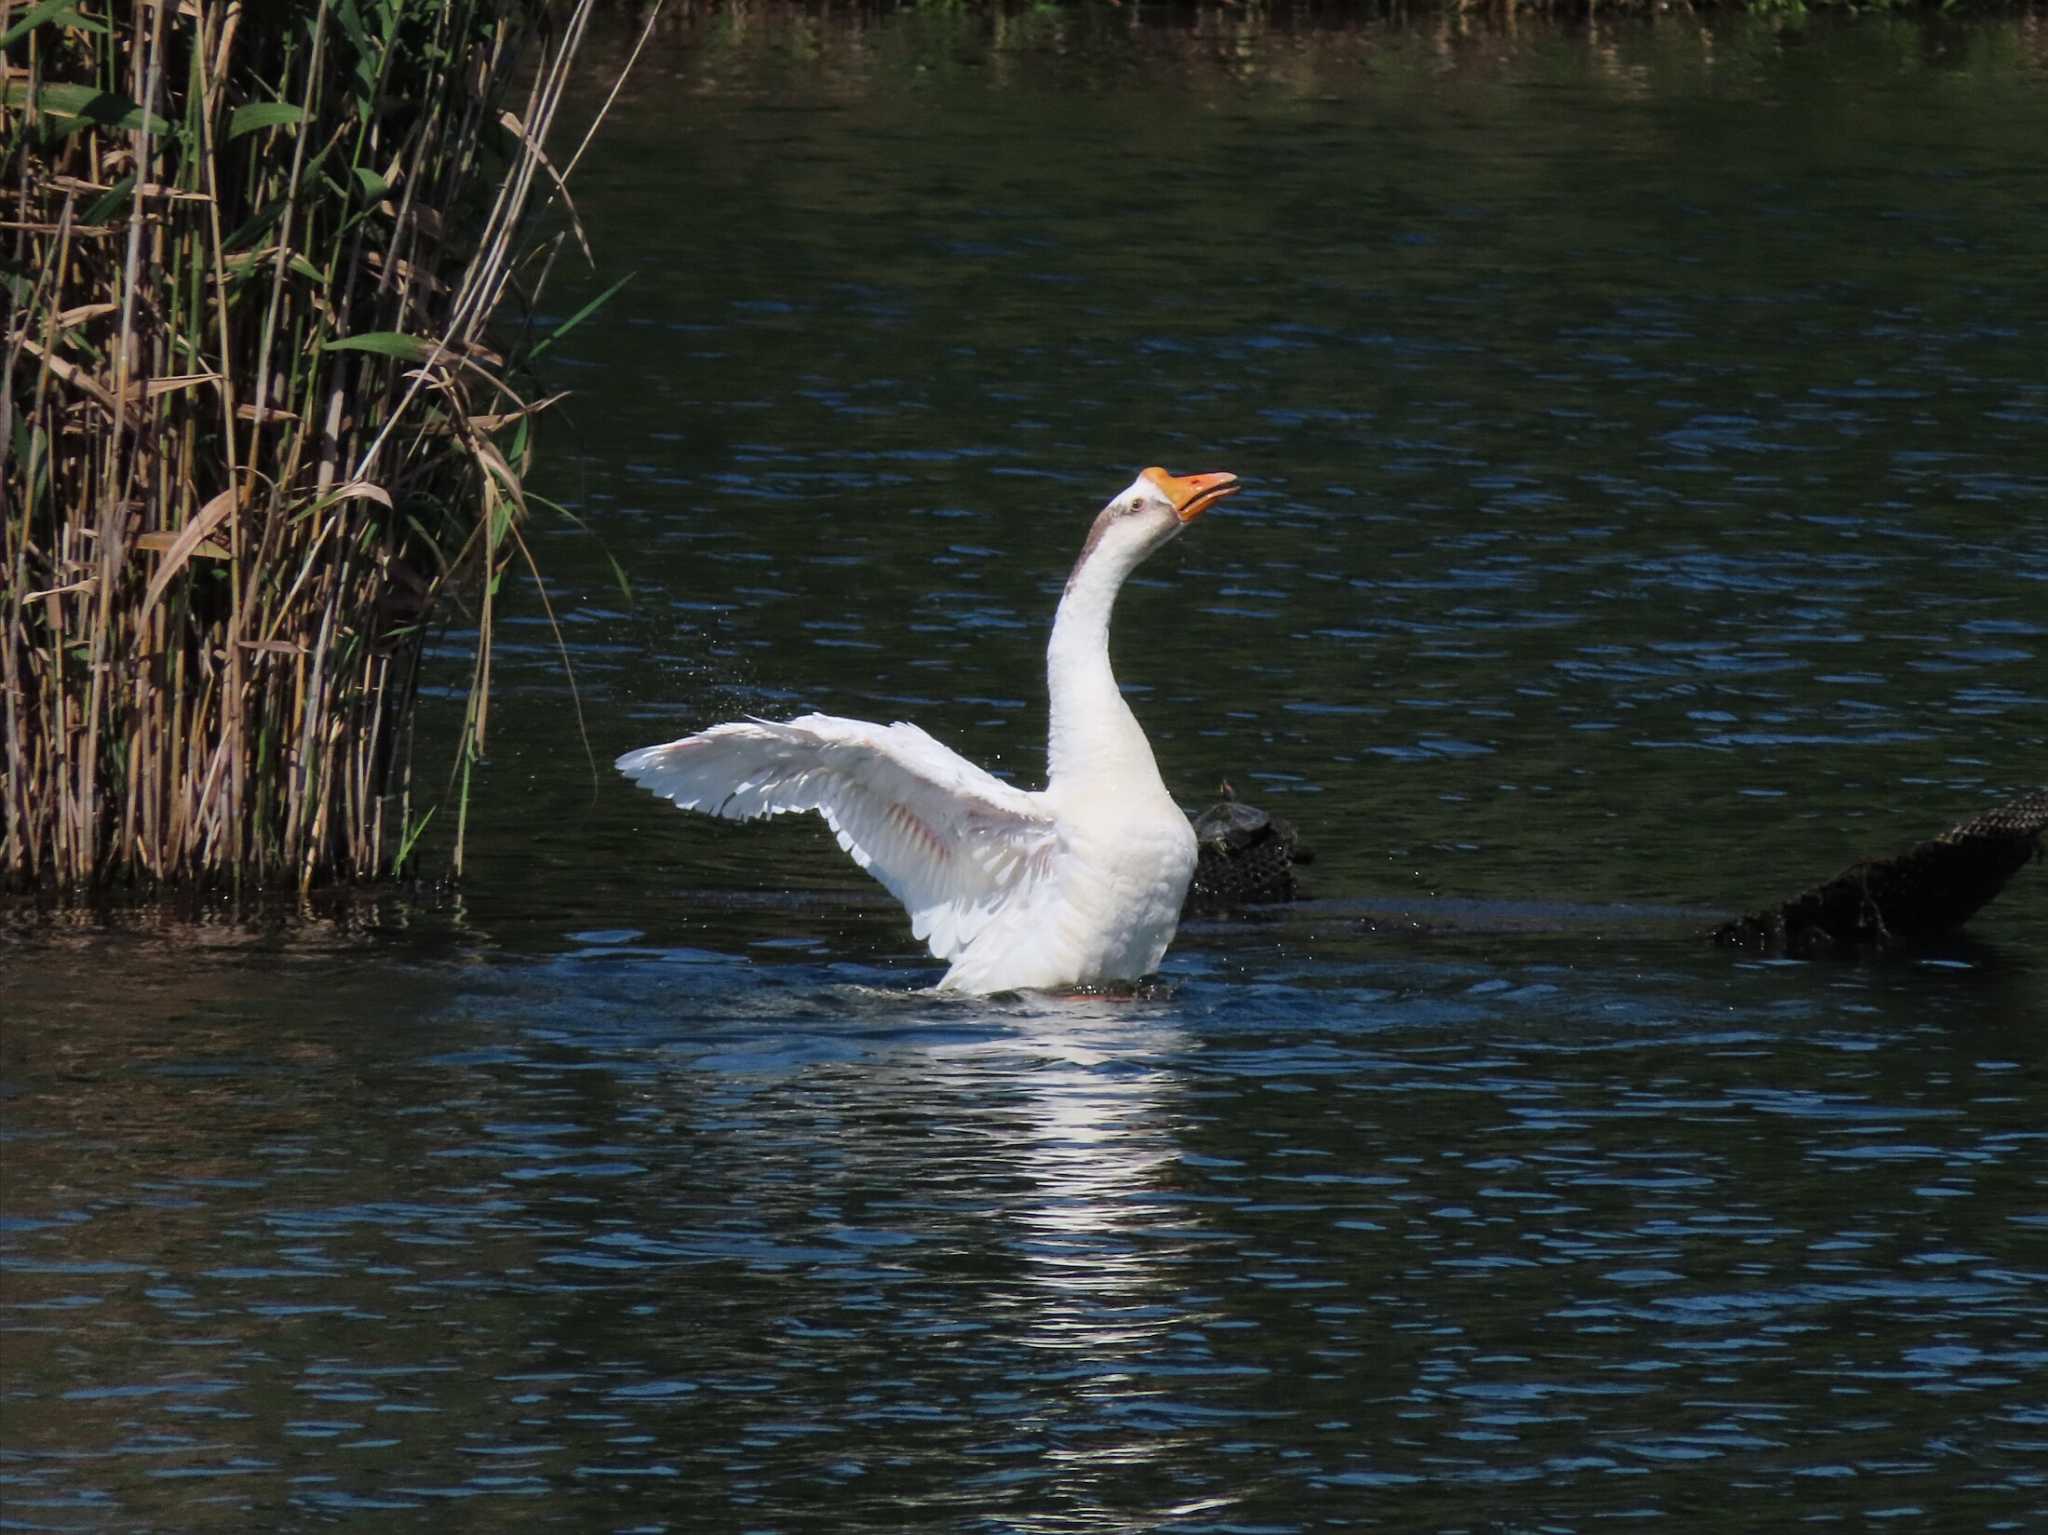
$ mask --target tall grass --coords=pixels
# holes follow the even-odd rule
[[[494,340],[536,293],[562,241],[535,241],[531,219],[561,184],[544,146],[591,6],[535,0],[147,0],[129,5],[50,0],[5,12],[3,258],[7,391],[0,413],[5,575],[0,607],[5,880],[16,887],[70,888],[130,881],[277,887],[389,874],[409,856],[431,795],[414,793],[410,744],[424,632],[452,598],[470,604],[478,638],[453,784],[456,869],[468,774],[487,737],[492,629],[501,579],[522,555],[523,482],[539,400],[525,391],[520,349]]]

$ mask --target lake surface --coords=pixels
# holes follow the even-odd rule
[[[9,939],[0,1045],[0,1529],[1125,1530],[2042,1529],[2048,1510],[2048,870],[2030,869],[1956,941],[1915,960],[1778,963],[1707,947],[1700,930],[2048,780],[2048,33],[2037,16],[1969,25],[1330,26],[940,12],[865,23],[744,10],[661,34],[577,179],[602,270],[556,292],[561,314],[629,268],[637,280],[563,345],[543,489],[585,520],[534,534],[574,663],[575,699],[529,591],[508,629],[469,873],[459,900],[265,932],[134,921]],[[1171,788],[1198,809],[1221,782],[1297,821],[1318,855],[1300,908],[1184,930],[1157,986],[1132,999],[943,998],[903,919],[812,824],[730,827],[683,816],[589,766],[619,752],[744,712],[907,718],[1028,786],[1043,772],[1045,626],[1092,513],[1147,463],[1237,471],[1249,486],[1143,569],[1118,609],[1117,663]],[[630,39],[606,38],[592,61],[589,104]]]

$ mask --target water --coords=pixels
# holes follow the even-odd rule
[[[589,771],[544,622],[511,624],[472,875],[458,903],[266,932],[153,925],[48,931],[6,949],[0,1522],[21,1529],[405,1527],[1044,1530],[2035,1528],[2048,1520],[2044,883],[2035,869],[1940,951],[1877,966],[1762,963],[1703,946],[1700,927],[1937,829],[2048,772],[2048,284],[2046,49],[2036,22],[1768,31],[1735,27],[1229,29],[1042,16],[986,27],[944,13],[869,25],[714,22],[664,38],[583,171],[582,213],[608,269],[642,275],[568,344],[547,486],[595,530],[536,529],[597,757],[746,710],[905,716],[1027,784],[1043,769],[1043,625],[1092,510],[1144,463],[1237,470],[1251,486],[1146,567],[1118,612],[1117,659],[1173,788],[1198,807],[1222,777],[1304,827],[1316,901],[1270,920],[1193,926],[1139,999],[945,999],[897,913],[810,827],[700,824]]]

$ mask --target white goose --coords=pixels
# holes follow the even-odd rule
[[[1000,781],[909,723],[878,724],[817,714],[782,722],[734,722],[617,758],[619,771],[678,806],[736,820],[812,810],[822,815],[844,849],[902,903],[935,957],[951,962],[939,988],[977,993],[1134,980],[1155,970],[1173,937],[1198,850],[1188,820],[1167,792],[1147,740],[1111,674],[1107,637],[1113,602],[1132,569],[1240,485],[1229,472],[1176,477],[1157,467],[1145,469],[1096,519],[1065,586],[1048,645],[1049,771],[1046,789],[1029,793]]]

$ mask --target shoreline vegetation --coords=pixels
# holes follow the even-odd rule
[[[1768,69],[1817,42],[1892,51],[1905,63],[1953,71],[1994,67],[2048,74],[2048,0],[871,0],[671,0],[645,34],[626,24],[643,14],[635,5],[610,3],[601,10],[585,55],[602,75],[630,48],[652,43],[622,106],[630,108],[651,93],[719,95],[752,72],[764,83],[774,78],[769,60],[799,61],[850,94],[896,88],[899,66],[937,83],[988,64],[991,89],[1024,77],[1085,91],[1112,88],[1122,70],[1175,69],[1192,89],[1224,85],[1294,95],[1369,91],[1390,56],[1434,53],[1444,74],[1480,79],[1516,55],[1563,48],[1595,49],[1616,81],[1633,70],[1649,70],[1630,89],[1655,89],[1664,68]]]
[[[232,0],[140,5],[47,0],[8,7],[0,29],[8,217],[0,241],[7,377],[0,432],[6,571],[0,605],[0,761],[5,781],[0,884],[19,892],[302,890],[405,873],[436,803],[453,806],[449,866],[459,873],[470,775],[487,742],[493,614],[503,578],[527,560],[520,530],[536,412],[527,366],[551,341],[522,327],[555,260],[586,246],[546,143],[593,6],[523,0],[294,0],[258,11]],[[477,636],[450,787],[416,788],[411,750],[424,638],[461,603]],[[554,237],[533,233],[551,199]]]
[[[1452,24],[1511,27],[1521,18],[1564,24],[1629,18],[1719,21],[1748,17],[1793,27],[1805,19],[1858,17],[1969,21],[2003,17],[2048,17],[2048,0],[665,0],[655,31],[672,36],[698,34],[711,41],[761,41],[781,36],[800,45],[834,31],[853,33],[905,20],[982,24],[1020,44],[1047,39],[1033,29],[1204,31],[1284,34],[1309,37],[1359,28],[1397,29]],[[594,30],[601,37],[631,39],[648,18],[652,0],[601,0]]]

